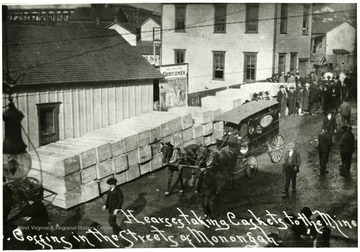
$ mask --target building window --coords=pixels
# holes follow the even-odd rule
[[[59,109],[60,103],[49,103],[45,104],[37,104],[38,115],[39,129],[39,142],[40,146],[46,145],[55,142],[59,140],[59,121],[58,117],[59,113]]]
[[[280,33],[285,34],[287,33],[287,25],[288,9],[288,4],[281,4],[281,12],[280,29]]]
[[[175,31],[178,32],[184,32],[185,30],[186,12],[186,6],[184,5],[176,5],[175,8]]]
[[[185,62],[185,54],[186,50],[180,50],[176,49],[174,50],[175,58],[175,64],[180,64]]]
[[[304,5],[303,10],[303,21],[302,30],[302,34],[307,35],[309,31],[309,26],[310,6],[308,5]]]
[[[222,33],[226,32],[226,5],[215,5],[215,10],[214,27],[214,33]]]
[[[256,79],[256,71],[257,57],[257,53],[244,53],[244,81],[255,81]]]
[[[285,62],[286,54],[279,54],[278,68],[278,72],[279,74],[285,72]]]
[[[290,58],[290,73],[291,71],[294,75],[296,70],[297,64],[297,53],[291,53]]]
[[[246,24],[245,32],[248,33],[257,33],[258,31],[259,13],[259,4],[246,4],[246,20],[245,24]]]
[[[213,79],[224,80],[224,75],[225,57],[225,52],[221,51],[215,51],[217,52],[213,52]]]

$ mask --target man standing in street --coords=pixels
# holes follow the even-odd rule
[[[288,97],[288,101],[289,115],[292,116],[290,115],[295,115],[297,111],[296,110],[296,106],[297,96],[296,98],[297,94],[295,92],[295,88],[294,86],[290,86],[289,88]]]
[[[285,118],[285,114],[287,102],[287,94],[283,85],[280,85],[280,90],[278,91],[277,98],[278,103],[279,101],[280,107],[280,116],[283,120]]]
[[[351,107],[348,101],[348,99],[349,98],[345,97],[343,103],[341,105],[339,110],[341,118],[342,124],[342,126],[349,125],[350,125],[351,109]]]
[[[310,111],[310,106],[309,102],[310,92],[310,85],[311,84],[307,83],[306,82],[305,87],[302,92],[303,95],[302,100],[302,110],[307,112],[308,114]]]
[[[318,146],[320,165],[320,175],[324,175],[329,172],[327,170],[326,172],[326,167],[328,160],[329,154],[331,150],[332,140],[326,129],[320,133],[318,137]]]
[[[334,133],[336,133],[337,128],[337,124],[335,116],[329,111],[326,116],[325,116],[323,120],[322,129],[324,132],[326,129],[331,138],[332,139]]]
[[[292,186],[292,191],[295,192],[296,190],[296,177],[300,167],[301,161],[299,153],[295,150],[294,149],[295,145],[292,143],[288,143],[285,148],[289,149],[285,152],[284,159],[283,168],[283,172],[285,172],[285,186],[284,190],[283,195],[284,198],[289,196],[289,192],[290,182],[291,180]]]
[[[116,216],[120,210],[123,204],[123,193],[121,189],[116,185],[117,181],[115,178],[111,178],[107,180],[107,184],[111,187],[107,195],[107,199],[105,205],[103,206],[103,210],[108,209],[109,215],[108,224],[112,227],[114,235],[118,235],[120,231],[120,227],[117,225],[116,220]]]
[[[213,173],[208,169],[207,168],[205,163],[202,168],[201,166],[200,174],[197,185],[196,190],[197,193],[200,193],[201,197],[201,203],[205,216],[204,220],[205,219],[211,218],[211,212],[210,205],[212,197],[216,194],[217,190],[217,185],[215,177]]]
[[[342,163],[340,167],[340,174],[341,176],[345,176],[349,175],[351,166],[352,153],[355,151],[355,146],[354,148],[355,141],[353,133],[351,132],[352,128],[350,125],[346,125],[348,126],[342,126],[343,133],[340,139],[339,148],[340,146],[340,152]]]

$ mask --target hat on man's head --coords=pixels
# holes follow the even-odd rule
[[[294,86],[290,86],[289,89],[295,89],[295,87]]]
[[[107,180],[107,184],[110,185],[116,185],[117,181],[115,178],[111,178]]]
[[[290,141],[287,145],[286,143],[286,148],[289,149],[293,149],[295,146],[295,144],[291,142]]]
[[[311,84],[307,83],[306,82],[305,87],[310,87],[310,85]]]
[[[312,212],[310,208],[308,207],[303,207],[301,211],[302,215],[303,214],[308,218],[310,218],[312,216]]]
[[[283,86],[285,85],[280,85],[279,89],[280,87],[280,89],[285,87]]]

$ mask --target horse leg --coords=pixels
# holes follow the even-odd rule
[[[184,190],[183,175],[183,169],[181,168],[179,168],[178,175],[179,173],[179,177],[181,188],[179,191],[181,194]]]
[[[166,190],[165,195],[169,195],[170,193],[171,183],[173,175],[173,172],[169,167],[168,170],[169,168],[168,172],[169,174],[168,183],[167,192]]]

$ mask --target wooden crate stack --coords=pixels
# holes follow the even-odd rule
[[[191,113],[182,114],[167,112],[152,112],[150,113],[127,119],[117,124],[91,132],[79,138],[73,139],[67,139],[50,144],[29,152],[34,165],[27,176],[39,179],[45,188],[57,194],[52,203],[57,206],[67,209],[96,198],[107,191],[109,187],[105,182],[111,177],[115,177],[120,185],[133,180],[145,174],[157,170],[163,166],[160,142],[170,141],[178,146],[184,145],[184,133],[193,128],[193,119]]]

